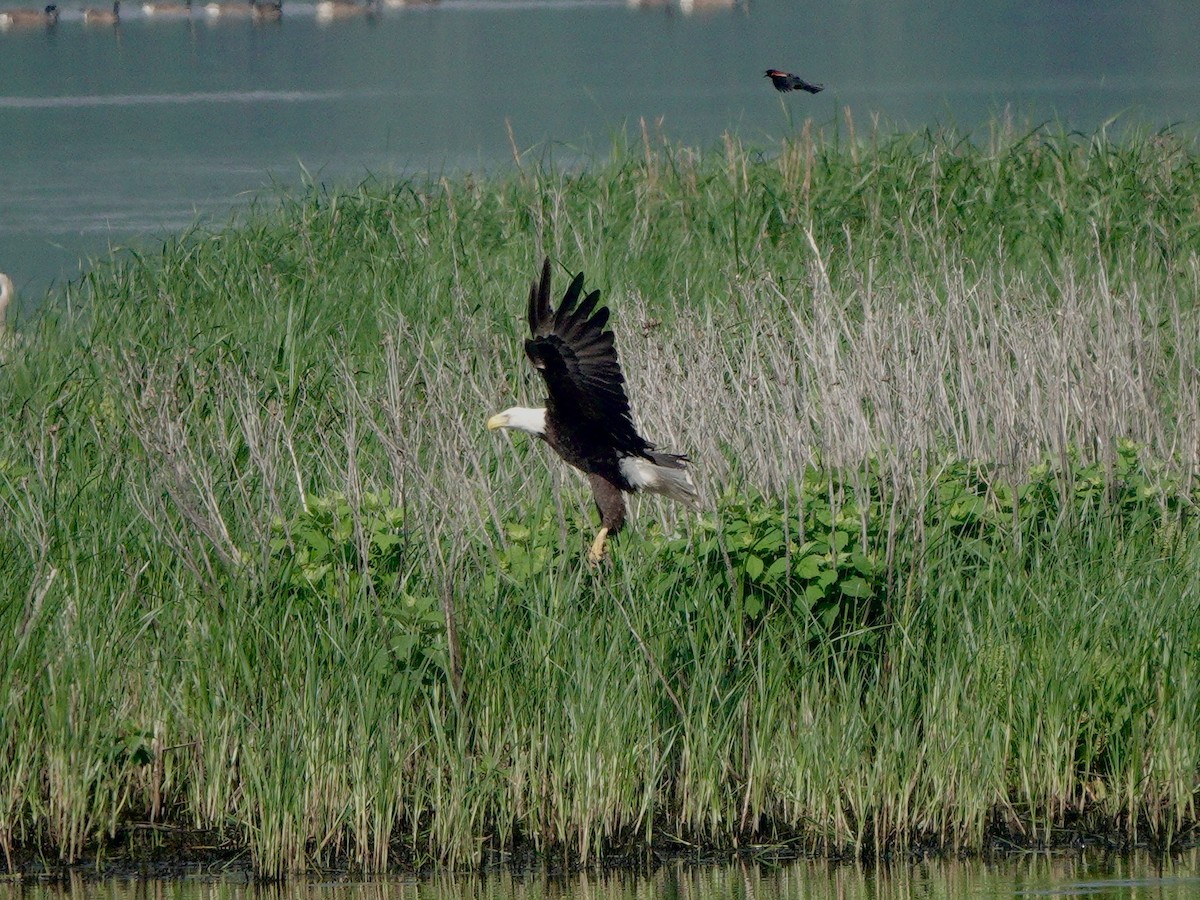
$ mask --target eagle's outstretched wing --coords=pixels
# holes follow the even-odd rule
[[[636,433],[612,332],[605,330],[609,315],[607,307],[597,308],[601,292],[593,290],[580,300],[583,290],[583,274],[573,279],[557,309],[550,307],[551,265],[548,257],[544,263],[540,281],[531,285],[528,309],[531,338],[526,340],[525,347],[528,357],[544,378],[549,391],[548,410],[560,421],[569,423],[575,433],[608,442],[619,452],[643,455],[654,447]]]

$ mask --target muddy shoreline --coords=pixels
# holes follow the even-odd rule
[[[280,878],[265,876],[255,869],[248,846],[222,840],[217,833],[140,824],[122,829],[114,839],[71,862],[59,860],[52,847],[13,846],[2,880],[49,882],[99,881],[110,879],[144,879],[163,880],[204,878],[261,883],[310,878],[354,880],[383,876],[425,878],[446,870],[476,875],[535,872],[566,876],[585,871],[648,873],[665,864],[717,865],[740,861],[773,865],[804,859],[836,865],[853,864],[876,866],[902,865],[942,860],[976,859],[991,862],[1031,853],[1057,854],[1098,850],[1120,857],[1144,852],[1164,859],[1200,846],[1200,830],[1193,824],[1176,835],[1169,845],[1146,839],[1132,839],[1121,829],[1103,831],[1065,826],[1054,830],[1051,841],[1033,841],[1007,829],[995,829],[981,850],[965,851],[923,842],[879,854],[813,850],[800,835],[730,848],[690,846],[664,841],[653,845],[610,849],[601,859],[582,864],[570,854],[520,847],[510,851],[487,851],[479,866],[448,869],[435,863],[417,863],[407,851],[397,847],[392,857],[397,861],[382,872],[364,870],[347,860],[337,860]]]

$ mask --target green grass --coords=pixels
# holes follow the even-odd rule
[[[342,862],[369,870],[434,862],[471,865],[492,852],[531,848],[583,861],[645,845],[727,847],[763,844],[869,854],[924,844],[979,851],[999,833],[1016,842],[1053,842],[1073,830],[1168,844],[1193,834],[1200,773],[1200,545],[1195,513],[1200,437],[1200,151],[1170,134],[1127,138],[997,134],[982,144],[948,133],[827,140],[808,131],[766,153],[728,143],[703,153],[650,137],[578,172],[523,165],[510,175],[311,191],[264,205],[235,227],[188,232],[154,256],[98,266],[4,352],[0,394],[0,845],[12,865],[39,853],[69,862],[190,831],[247,853],[265,875]],[[645,499],[600,572],[582,562],[594,525],[585,487],[540,445],[483,431],[488,414],[543,393],[520,351],[525,292],[544,252],[607,293],[637,417],[652,440],[694,456],[706,499],[700,515]],[[443,612],[453,609],[462,664],[456,680]]]

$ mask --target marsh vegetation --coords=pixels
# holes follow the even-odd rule
[[[1171,844],[1192,834],[1200,761],[1200,554],[1195,509],[1200,441],[1200,153],[1169,133],[1121,140],[1050,133],[823,137],[806,130],[764,153],[736,142],[701,152],[649,135],[614,148],[613,159],[569,172],[522,159],[510,175],[311,189],[261,206],[236,226],[190,231],[155,254],[99,265],[24,333],[0,371],[0,844],[11,868],[40,853],[69,862],[190,832],[211,845],[244,850],[269,875],[338,862],[371,871],[440,861],[464,866],[520,848],[584,862],[643,847],[765,847],[870,855],[918,845],[970,850],[1096,834],[1111,842]],[[485,417],[515,402],[538,403],[542,389],[521,355],[524,296],[544,252],[606,292],[636,415],[648,436],[693,456],[706,499],[699,515],[644,499],[600,571],[583,562],[594,516],[586,487],[534,442],[486,434]]]

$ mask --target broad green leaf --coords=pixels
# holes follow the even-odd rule
[[[860,576],[853,576],[840,582],[839,586],[843,594],[856,598],[864,598],[872,596],[874,592],[868,582]]]
[[[808,580],[814,579],[820,574],[822,567],[819,556],[814,555],[809,555],[803,557],[797,561],[794,567],[794,572],[795,576],[801,579]]]

